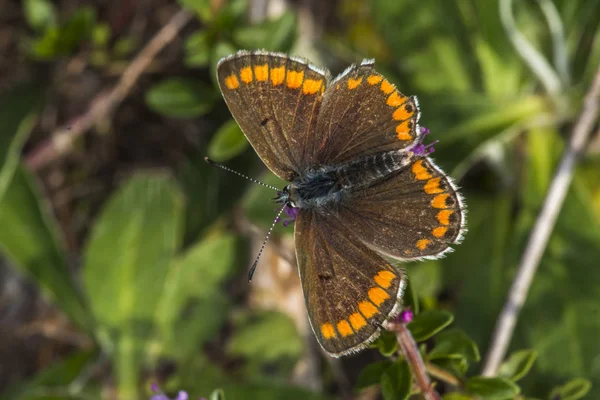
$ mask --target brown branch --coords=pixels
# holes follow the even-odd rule
[[[410,366],[417,385],[421,391],[425,400],[440,400],[439,394],[435,391],[429,378],[425,364],[421,356],[418,346],[409,330],[404,323],[398,322],[388,324],[388,329],[395,333],[401,350]]]
[[[597,118],[599,110],[600,84],[600,66],[597,71],[592,85],[585,97],[584,107],[573,129],[568,146],[565,150],[559,166],[548,191],[541,211],[537,219],[518,268],[517,274],[510,289],[508,298],[498,318],[483,372],[483,376],[494,376],[505,356],[514,331],[517,319],[527,296],[528,292],[551,233],[573,177],[574,170],[579,157],[583,150]]]
[[[124,72],[116,86],[111,90],[97,96],[92,102],[87,112],[54,131],[50,139],[42,143],[37,147],[26,157],[25,162],[31,170],[38,170],[53,161],[61,157],[70,151],[75,140],[102,119],[106,118],[126,97],[141,75],[148,67],[162,49],[173,40],[192,17],[188,12],[181,10],[159,31],[129,65]]]

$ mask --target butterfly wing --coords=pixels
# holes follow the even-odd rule
[[[461,197],[451,179],[444,174],[428,157],[417,157],[409,165],[363,191],[360,196],[353,196],[343,203],[334,217],[339,225],[353,232],[363,242],[379,252],[397,259],[410,260],[425,258],[438,258],[447,252],[452,250],[451,245],[460,242],[466,230],[465,207]]]
[[[306,145],[315,129],[323,94],[327,84],[328,72],[317,68],[301,60],[277,53],[241,51],[220,61],[217,69],[218,81],[224,98],[234,118],[265,165],[281,178],[290,181],[302,171],[307,168]]]
[[[407,148],[413,144],[419,135],[418,121],[420,114],[416,97],[408,97],[396,90],[395,86],[374,70],[374,61],[365,60],[362,64],[351,66],[330,84],[324,95],[320,110],[314,139],[309,143],[313,163],[328,165],[344,163],[357,157],[384,151]]]
[[[336,357],[357,351],[365,347],[379,336],[381,325],[390,317],[400,311],[399,305],[406,282],[404,274],[393,267],[386,261],[366,246],[344,226],[340,226],[329,216],[309,210],[301,210],[296,220],[295,227],[296,252],[305,300],[312,328],[322,348],[329,354]]]

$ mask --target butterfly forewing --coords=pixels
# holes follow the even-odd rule
[[[438,258],[451,249],[451,245],[461,240],[465,229],[465,210],[461,197],[450,179],[426,157],[418,157],[404,168],[376,184],[364,190],[360,196],[353,197],[343,204],[335,215],[340,225],[344,225],[366,244],[382,253],[398,259],[408,260],[423,258]]]
[[[382,323],[399,311],[399,303],[406,283],[404,274],[393,267],[385,260],[362,243],[347,229],[328,216],[309,210],[301,210],[296,221],[295,230],[296,254],[307,308],[312,328],[323,349],[332,356],[339,356],[360,350],[378,337]]]
[[[246,52],[242,51],[220,61],[218,68],[218,79],[221,90],[231,112],[252,146],[267,166],[281,178],[290,181],[309,166],[306,151],[308,141],[312,140],[312,135],[315,130],[323,94],[327,85],[328,73],[313,66],[299,59],[294,59],[281,54],[262,52]]]
[[[384,151],[402,149],[411,146],[419,136],[418,131],[419,110],[416,98],[403,95],[386,79],[375,71],[372,62],[364,61],[361,65],[353,66],[332,82],[325,93],[321,107],[314,138],[309,144],[314,163],[325,165],[340,164],[359,157]]]

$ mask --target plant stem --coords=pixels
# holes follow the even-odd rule
[[[420,389],[423,395],[426,400],[440,400],[439,394],[435,391],[429,378],[425,364],[422,358],[416,342],[415,341],[406,325],[402,323],[390,323],[387,328],[396,334],[397,340],[402,352],[410,366],[417,385]]]
[[[513,335],[517,319],[524,303],[538,266],[545,249],[573,177],[575,167],[579,157],[583,150],[597,118],[599,110],[600,84],[600,67],[598,67],[591,87],[586,95],[583,109],[574,127],[568,144],[544,201],[543,207],[536,221],[509,292],[508,298],[497,321],[483,371],[483,376],[494,376],[505,356],[511,339]]]

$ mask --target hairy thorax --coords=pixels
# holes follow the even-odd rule
[[[400,150],[384,152],[364,157],[348,163],[337,166],[324,166],[306,171],[291,183],[286,189],[284,194],[292,207],[308,209],[319,209],[326,205],[333,206],[338,205],[361,190],[385,179],[392,174],[410,164],[415,156],[413,152]]]

